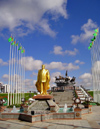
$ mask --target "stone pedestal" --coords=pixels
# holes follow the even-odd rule
[[[36,95],[38,96],[33,96],[33,99],[38,100],[48,100],[53,99],[53,96],[51,95]]]
[[[75,119],[81,119],[81,110],[83,109],[77,108],[74,109],[75,115]]]
[[[92,113],[92,105],[89,105],[88,108],[88,113]]]
[[[24,105],[23,107],[24,109],[24,113],[27,113],[28,111],[28,106]]]
[[[36,95],[38,96],[34,96],[33,99],[35,99],[35,103],[34,101],[28,108],[28,112],[35,111],[35,113],[38,113],[41,112],[39,113],[44,112],[42,113],[49,112],[55,112],[59,110],[59,108],[57,104],[52,100],[53,98],[53,96],[49,95]]]
[[[3,112],[5,110],[6,106],[0,106],[0,112]]]

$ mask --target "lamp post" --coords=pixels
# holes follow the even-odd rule
[[[77,103],[77,108],[79,108],[78,105],[79,103],[80,105],[81,101],[79,98],[75,98],[74,96],[73,100],[76,105]]]
[[[0,112],[1,110],[1,106],[3,106],[3,99],[0,99]]]
[[[77,108],[79,108],[78,105],[79,103],[80,105],[81,101],[78,97],[77,99],[76,97],[75,102],[77,104]]]
[[[25,98],[21,98],[21,102],[23,102],[23,104],[21,104],[20,111],[21,112],[25,111],[24,110],[23,106],[25,101]]]
[[[24,106],[25,99],[26,98],[21,98],[21,103],[22,101]]]
[[[75,86],[73,86],[74,88],[74,92],[75,90]]]
[[[77,98],[73,97],[73,100],[75,104],[75,99]]]
[[[85,97],[85,101],[88,103],[84,106],[87,108],[88,108],[90,100],[90,97]]]

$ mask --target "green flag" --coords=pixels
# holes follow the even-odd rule
[[[95,37],[91,39],[91,41],[95,41],[96,37],[94,36]]]
[[[13,45],[14,45],[14,41],[13,43],[10,44]]]
[[[88,48],[90,51],[90,46]]]
[[[93,30],[96,32],[98,32],[98,29]]]
[[[18,46],[18,43],[16,43],[15,46]]]
[[[96,38],[96,36],[94,36],[94,41]]]
[[[21,46],[17,49],[20,50],[22,49],[22,46]]]
[[[25,49],[23,48],[21,51],[21,53],[25,53]]]
[[[9,37],[8,42],[11,42],[12,40],[12,36],[10,36],[10,39]]]
[[[24,53],[26,51],[23,49],[22,48],[21,53]]]
[[[92,38],[91,41],[94,41],[96,39]]]
[[[94,33],[93,36],[97,36],[97,33]]]
[[[16,41],[15,41],[11,43],[11,45],[15,45]]]
[[[92,43],[90,43],[90,47],[92,47]]]

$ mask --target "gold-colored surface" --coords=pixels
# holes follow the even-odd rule
[[[47,91],[50,87],[49,83],[50,81],[50,75],[48,70],[46,68],[45,70],[45,65],[42,65],[42,70],[41,68],[38,72],[37,80],[36,84],[35,84],[38,91],[39,92],[41,93],[39,94],[46,95],[47,95]]]

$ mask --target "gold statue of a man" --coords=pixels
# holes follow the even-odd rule
[[[37,89],[40,93],[40,94],[45,95],[47,95],[47,91],[50,87],[49,83],[50,81],[50,75],[48,70],[46,68],[45,70],[45,65],[42,65],[42,70],[41,68],[38,72],[37,81],[35,85],[36,85]]]

